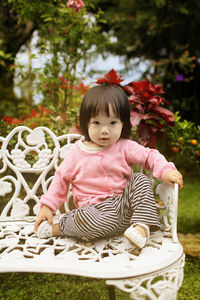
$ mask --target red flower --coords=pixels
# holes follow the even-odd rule
[[[33,117],[37,116],[38,113],[33,109],[31,109],[29,116],[29,118],[33,118]]]
[[[75,8],[75,12],[76,10],[77,14],[84,5],[83,1],[81,0],[68,0],[67,7],[71,8]]]
[[[4,121],[10,124],[12,124],[12,118],[8,117],[4,115],[3,118]]]
[[[75,85],[74,88],[75,90],[79,91],[79,93],[83,95],[87,92],[90,87],[89,85],[84,85],[84,83],[79,84],[81,85]]]
[[[22,120],[20,119],[8,117],[4,115],[3,118],[3,120],[9,124],[17,124],[15,125],[22,123]]]
[[[103,77],[98,79],[96,82],[97,84],[101,84],[105,83],[109,84],[120,85],[121,82],[125,80],[121,78],[123,77],[122,76],[117,74],[115,70],[113,68],[112,70],[105,74],[104,75]]]

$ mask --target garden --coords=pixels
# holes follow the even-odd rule
[[[174,162],[184,178],[184,187],[179,191],[178,234],[186,255],[183,284],[178,294],[178,300],[200,300],[200,190],[200,109],[199,101],[200,93],[200,42],[197,37],[200,20],[200,4],[194,0],[184,2],[177,0],[172,3],[165,0],[152,0],[147,3],[139,3],[135,1],[81,0],[50,0],[46,1],[36,0],[31,2],[24,0],[3,0],[0,9],[0,122],[0,136],[6,137],[15,126],[24,125],[32,129],[41,126],[47,126],[57,135],[80,132],[79,123],[79,111],[82,98],[89,88],[97,84],[105,83],[118,85],[127,93],[131,112],[130,118],[132,127],[130,138],[145,146],[156,148],[170,161]],[[19,273],[0,274],[0,299],[107,299],[107,287],[102,281],[80,277],[51,274]],[[101,66],[99,70],[88,67],[101,55],[104,59],[117,54],[121,59],[123,67],[112,66],[108,69]],[[117,299],[124,300],[129,297],[117,290]],[[130,79],[134,72],[139,73],[139,80]],[[139,66],[142,61],[145,66],[145,70],[140,71]],[[19,57],[25,57],[23,62]]]

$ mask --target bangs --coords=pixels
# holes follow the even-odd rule
[[[117,98],[112,95],[114,94],[108,95],[110,93],[104,93],[101,98],[99,96],[94,103],[94,109],[91,110],[91,114],[93,118],[94,117],[98,115],[100,113],[104,114],[108,117],[110,117],[110,107],[111,107],[114,114],[117,118],[121,119],[120,112],[120,104]]]

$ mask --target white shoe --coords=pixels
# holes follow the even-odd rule
[[[47,220],[42,221],[38,228],[37,233],[38,238],[48,238],[53,236],[53,225],[55,224],[59,224],[60,219],[66,214],[60,214],[58,215],[54,215],[53,218],[53,223],[54,224],[50,225]]]
[[[53,236],[53,234],[52,225],[49,224],[47,220],[43,220],[45,221],[42,221],[38,228],[37,233],[38,238],[48,238]]]
[[[53,236],[53,225],[55,224],[59,224],[60,219],[66,214],[57,214],[59,215],[54,215],[53,218],[53,223],[51,226],[45,218],[45,220],[41,222],[39,226],[36,235],[37,233],[38,238],[48,238]]]
[[[129,240],[129,242],[138,248],[141,249],[146,245],[149,239],[150,234],[149,227],[146,225],[142,223],[138,223],[133,226],[131,226],[124,232],[124,236]],[[135,227],[137,225],[141,227],[145,230],[146,234],[146,237],[143,237],[138,231]]]

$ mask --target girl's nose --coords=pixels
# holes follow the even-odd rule
[[[108,127],[106,126],[102,126],[100,132],[103,134],[107,134],[108,132]]]

